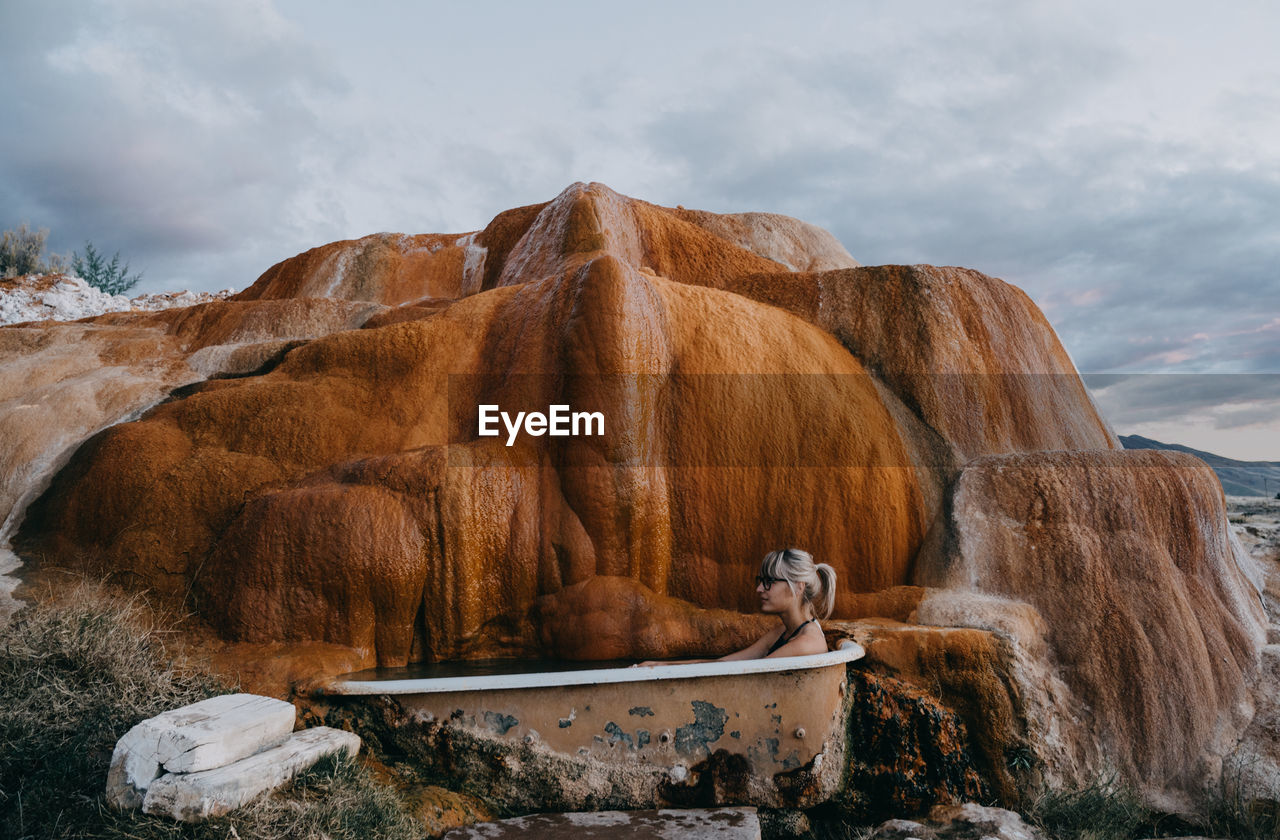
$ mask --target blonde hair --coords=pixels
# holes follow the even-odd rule
[[[833,610],[835,597],[836,574],[834,568],[825,563],[814,563],[811,554],[795,547],[768,552],[760,564],[760,576],[785,580],[794,593],[799,593],[804,603],[812,607],[816,616],[823,619],[827,618]]]

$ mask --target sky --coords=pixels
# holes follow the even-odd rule
[[[0,14],[0,228],[47,227],[52,251],[67,253],[90,241],[145,273],[138,291],[244,288],[273,263],[323,243],[378,232],[461,232],[479,229],[503,209],[548,200],[575,181],[599,181],[638,199],[721,212],[768,211],[796,216],[831,230],[862,264],[927,263],[975,268],[1021,287],[1046,313],[1114,428],[1247,460],[1280,460],[1280,49],[1280,4],[1251,0],[1220,4],[1138,0],[1051,2],[757,2],[362,3],[273,0],[3,1]]]

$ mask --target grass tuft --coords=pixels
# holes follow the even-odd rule
[[[1046,791],[1033,802],[1028,815],[1031,821],[1056,840],[1126,840],[1138,836],[1140,829],[1151,826],[1153,814],[1145,807],[1136,791],[1120,783],[1114,777],[1100,778],[1084,788],[1070,791]]]

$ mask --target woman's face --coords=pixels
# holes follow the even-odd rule
[[[760,599],[761,611],[767,614],[785,613],[792,605],[796,597],[790,585],[783,579],[774,579],[765,579],[757,582],[756,592]]]

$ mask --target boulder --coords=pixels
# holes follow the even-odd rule
[[[983,806],[970,802],[956,805],[940,805],[930,811],[925,822],[897,819],[886,821],[875,828],[867,840],[969,840],[976,837],[985,840],[1046,840],[1045,835],[1036,827],[1027,825],[1017,813],[1000,808]]]
[[[178,820],[193,822],[224,815],[259,796],[282,786],[326,756],[342,753],[354,758],[360,750],[361,738],[352,733],[326,727],[314,727],[294,734],[281,744],[224,766],[188,773],[169,773],[155,780],[148,788],[142,806],[144,813],[168,816]]]
[[[456,828],[443,835],[443,840],[498,840],[505,838],[538,837],[547,840],[572,840],[585,837],[614,837],[641,840],[759,840],[761,833],[756,809],[751,807],[734,808],[639,811],[603,811],[580,813],[538,814]]]
[[[137,724],[119,740],[113,753],[107,780],[106,796],[109,804],[122,809],[140,807],[154,782],[165,773],[192,773],[219,768],[283,743],[293,730],[296,714],[292,704],[271,698],[247,694],[231,694],[217,696],[167,712]]]

